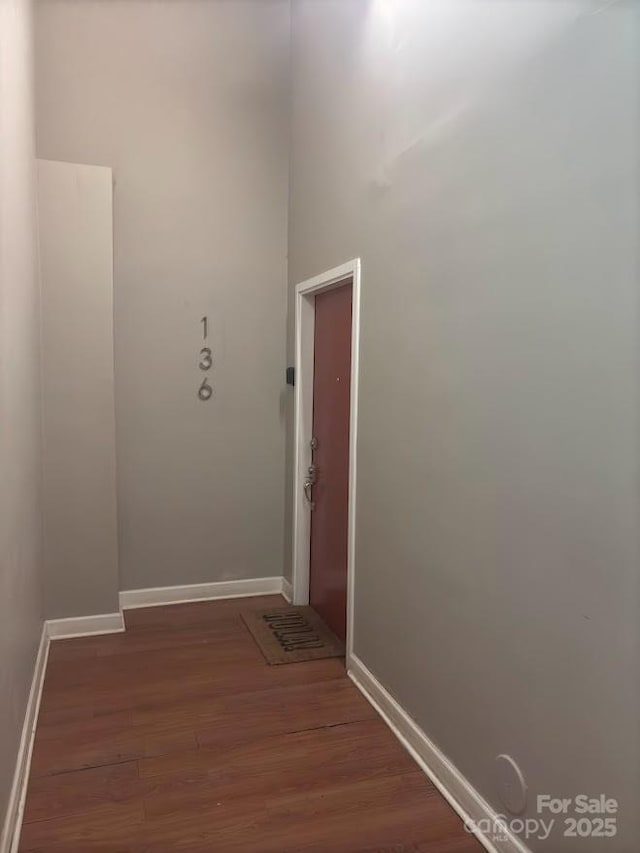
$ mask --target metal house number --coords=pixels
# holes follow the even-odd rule
[[[198,365],[201,370],[207,372],[212,368],[212,350],[208,346],[204,346],[200,349],[199,356],[199,361]],[[209,400],[213,394],[213,390],[208,381],[208,377],[204,376],[197,393],[200,400],[205,401]],[[207,316],[202,316],[201,321],[203,328],[203,341],[206,342],[208,335],[208,320]]]
[[[212,363],[212,353],[210,347],[203,347],[200,351],[200,357],[199,368],[204,371],[210,370]]]

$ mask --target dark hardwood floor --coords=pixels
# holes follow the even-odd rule
[[[475,853],[482,849],[347,677],[339,659],[279,666],[267,666],[239,615],[241,609],[282,602],[278,596],[158,607],[126,612],[126,633],[52,642],[35,742],[20,850],[41,853],[154,853],[168,851],[238,851],[271,853]]]

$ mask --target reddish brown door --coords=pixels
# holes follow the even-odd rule
[[[311,514],[310,594],[310,604],[339,638],[346,640],[348,528],[348,497],[351,343],[352,287],[350,282],[315,297],[313,448],[312,460],[316,470],[313,491],[314,508]]]

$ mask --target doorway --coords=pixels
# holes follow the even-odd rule
[[[311,604],[331,629],[346,642],[347,667],[352,649],[353,613],[358,361],[360,285],[360,261],[356,259],[299,284],[295,290],[296,326],[296,379],[294,429],[293,599],[295,604]]]

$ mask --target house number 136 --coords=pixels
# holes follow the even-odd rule
[[[212,350],[206,345],[201,348],[199,355],[199,365],[200,370],[207,372],[212,368]],[[205,376],[202,381],[198,389],[198,396],[200,400],[205,401],[209,400],[213,394],[213,390],[208,381],[208,377]],[[208,334],[208,319],[205,315],[201,320],[203,328],[203,340],[206,341]]]

